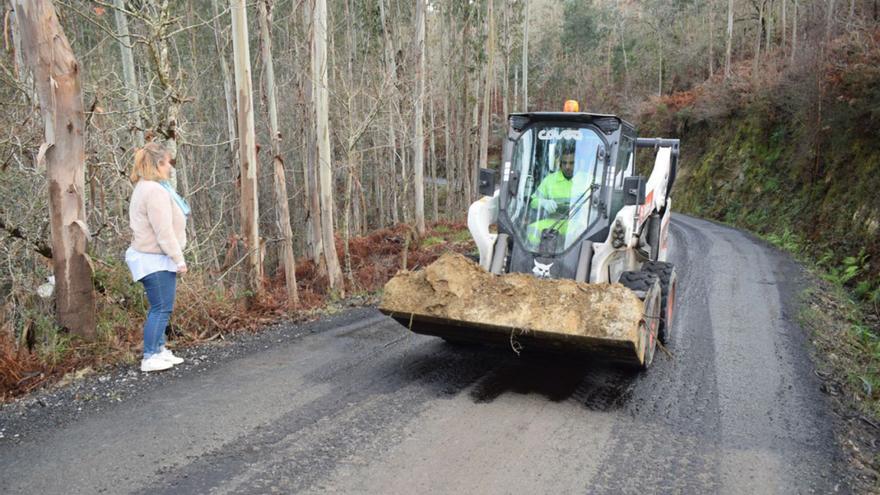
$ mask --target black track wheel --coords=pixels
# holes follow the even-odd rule
[[[659,280],[661,288],[661,315],[659,335],[659,339],[663,344],[667,344],[671,342],[673,325],[674,309],[677,291],[677,277],[674,265],[670,263],[657,261],[648,261],[643,266],[642,271],[655,274]]]
[[[639,324],[639,353],[645,356],[641,364],[642,369],[648,369],[652,363],[656,349],[659,329],[661,298],[661,292],[659,279],[657,275],[644,271],[629,271],[621,274],[619,283],[632,290],[644,303],[644,315],[642,320]]]

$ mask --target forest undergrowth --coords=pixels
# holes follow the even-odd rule
[[[93,343],[78,339],[57,328],[52,318],[38,315],[52,313],[35,293],[28,301],[32,307],[27,310],[19,332],[0,332],[0,403],[52,384],[79,370],[100,368],[121,363],[136,364],[142,351],[142,325],[148,306],[141,284],[132,281],[123,260],[97,260],[95,282],[98,293],[98,337]],[[299,260],[296,270],[300,304],[293,312],[286,309],[286,292],[283,269],[265,281],[266,292],[257,297],[229,285],[216,283],[217,274],[193,270],[178,279],[178,292],[174,313],[167,331],[170,345],[177,348],[223,338],[239,332],[253,332],[279,321],[303,321],[320,316],[323,310],[337,299],[329,290],[329,284],[311,260]],[[427,234],[420,239],[413,228],[405,224],[374,231],[365,236],[350,238],[349,248],[351,270],[345,272],[345,288],[347,296],[371,300],[400,268],[417,269],[433,262],[444,252],[451,251],[469,255],[475,248],[465,224],[447,221],[438,221],[428,226]],[[345,260],[342,239],[336,238],[339,260]],[[18,342],[11,336],[18,334]]]

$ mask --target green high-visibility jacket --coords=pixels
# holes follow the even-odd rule
[[[591,174],[576,174],[570,179],[566,178],[560,169],[544,178],[532,196],[530,202],[531,207],[537,209],[541,199],[548,199],[567,204],[575,199],[572,195],[573,184],[578,183],[578,187],[586,190],[593,180],[582,180],[591,178]],[[527,228],[527,236],[529,243],[536,247],[539,242],[542,231],[556,224],[558,220],[551,218],[544,218],[531,223]],[[561,235],[566,235],[569,225],[569,220],[563,220],[557,227]],[[584,191],[575,191],[575,196],[580,196]]]
[[[571,198],[572,180],[565,177],[561,170],[557,170],[543,179],[534,193],[530,202],[531,208],[538,208],[539,199],[545,199],[562,200],[567,202]]]

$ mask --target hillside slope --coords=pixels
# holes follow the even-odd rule
[[[763,234],[792,251],[804,253],[856,290],[857,296],[877,307],[880,303],[880,104],[880,32],[869,41],[837,40],[816,71],[807,67],[779,69],[768,67],[755,79],[733,77],[730,81],[711,80],[699,88],[653,102],[641,115],[642,134],[657,133],[682,138],[682,157],[674,204],[681,211],[734,224]]]

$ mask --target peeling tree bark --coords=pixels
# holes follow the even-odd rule
[[[231,0],[232,28],[234,63],[238,116],[239,142],[241,205],[241,225],[248,251],[248,284],[250,289],[258,294],[262,291],[263,268],[262,263],[262,251],[259,234],[258,180],[253,105],[251,69],[245,0]]]
[[[274,69],[271,44],[272,0],[262,0],[258,2],[261,46],[261,55],[263,62],[265,74],[265,95],[269,116],[270,134],[273,166],[274,170],[274,185],[276,205],[276,218],[282,237],[282,262],[284,267],[287,290],[287,306],[290,311],[298,306],[298,291],[295,270],[295,262],[293,246],[293,235],[290,219],[284,164],[281,155],[281,134],[279,130]]]
[[[50,0],[11,0],[20,29],[22,53],[34,76],[45,128],[45,142],[41,150],[45,160],[49,185],[49,203],[54,275],[56,280],[56,316],[59,325],[84,338],[93,339],[96,334],[96,312],[94,286],[92,281],[93,269],[87,251],[90,234],[86,222],[84,198],[84,111],[78,64]]]

